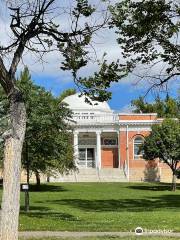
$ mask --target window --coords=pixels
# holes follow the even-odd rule
[[[142,158],[143,152],[141,149],[141,147],[144,142],[144,138],[143,138],[139,136],[135,138],[134,141],[134,159],[138,159]]]
[[[79,151],[79,155],[78,166],[84,168],[94,168],[95,166],[95,149],[93,148],[80,148]]]
[[[108,138],[104,138],[103,141],[103,145],[109,145],[114,146],[112,145],[117,145],[117,139]]]
[[[79,160],[81,161],[85,161],[86,159],[86,149],[79,149]]]
[[[91,112],[90,115],[90,119],[94,119],[94,113]]]
[[[83,112],[82,115],[82,117],[80,118],[84,119],[88,119],[89,117],[88,118],[89,114],[87,112]]]

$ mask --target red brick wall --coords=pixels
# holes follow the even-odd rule
[[[144,181],[149,180],[153,181],[153,179],[157,181],[159,180],[162,182],[171,182],[172,180],[172,173],[170,169],[165,163],[161,163],[157,160],[150,161],[146,161],[142,159],[134,159],[134,138],[139,135],[144,137],[150,134],[150,132],[146,131],[137,131],[139,132],[129,130],[128,133],[128,141],[129,163],[130,181]],[[120,131],[120,140],[119,144],[120,150],[120,162],[122,168],[127,158],[127,150],[126,152],[127,146],[127,135],[126,131]],[[180,182],[180,180],[177,180],[177,182]]]
[[[170,169],[165,163],[161,163],[157,160],[150,161],[146,161],[142,159],[134,159],[134,139],[136,136],[140,136],[144,137],[149,135],[151,131],[132,131],[129,127],[128,134],[128,155],[129,163],[130,181],[145,181],[149,180],[151,181],[155,180],[157,181],[159,180],[165,182],[171,182],[172,174]],[[118,167],[118,149],[112,148],[102,148],[102,168],[113,168]],[[125,127],[122,131],[120,131],[119,137],[120,159],[120,163],[122,169],[127,159],[127,135]],[[125,115],[119,115],[120,120],[128,121],[133,120],[140,122],[144,120],[156,120],[158,116],[150,114],[145,115],[141,114],[129,114]],[[177,181],[180,182],[180,180]]]
[[[130,167],[144,167],[145,165],[145,161],[141,159],[139,160],[134,160],[134,155],[133,151],[134,147],[133,146],[134,138],[139,135],[144,137],[148,135],[149,135],[150,132],[144,131],[139,132],[133,131],[129,131],[128,134],[128,141],[129,159]],[[119,145],[120,149],[120,159],[121,165],[122,167],[127,157],[127,150],[126,152],[127,144],[127,135],[126,131],[120,131],[120,141]]]
[[[129,166],[130,172],[130,181],[143,181],[147,179],[148,177],[151,181],[153,177],[157,179],[159,179],[159,177],[160,173],[158,167],[158,161],[148,161],[148,162],[140,158],[141,159],[134,159],[134,140],[136,136],[140,136],[144,137],[149,135],[151,131],[131,131],[129,128],[128,135],[128,150],[127,147],[127,133],[125,129],[123,130],[125,131],[120,131],[120,140],[119,144],[120,150],[120,161],[121,167],[123,167],[126,161],[127,157],[127,149],[128,151]],[[140,115],[142,114],[136,115],[137,114],[133,115],[120,115],[120,120],[135,120],[135,121],[139,120],[140,122],[143,120],[153,120],[158,119],[156,115],[147,114],[149,115]]]
[[[137,114],[134,115],[133,114],[131,115],[132,114],[128,115],[123,114],[125,115],[119,115],[119,119],[122,120],[153,120],[157,119],[157,115],[153,114],[154,115],[150,114],[146,115],[140,114],[135,115]]]
[[[120,141],[119,140],[120,155],[120,166],[122,167],[124,165],[126,158],[126,131],[120,131],[119,139]]]

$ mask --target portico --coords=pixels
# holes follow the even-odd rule
[[[96,129],[95,130],[81,129],[77,130],[77,129],[73,131],[74,141],[74,159],[77,167],[80,168],[94,168],[98,169],[110,167],[115,168],[119,167],[118,166],[118,132],[112,130],[112,132],[105,132],[104,130]],[[107,157],[109,158],[107,162]]]
[[[73,113],[73,119],[74,123],[71,124],[73,128],[74,159],[75,163],[78,168],[94,168],[98,169],[105,168],[118,168],[118,134],[119,136],[118,114],[114,113],[106,102],[95,102],[93,101],[91,105],[85,102],[85,97],[80,97],[76,94],[68,97],[64,100],[69,106]]]

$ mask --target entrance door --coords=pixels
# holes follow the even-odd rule
[[[88,148],[86,149],[87,153],[87,167],[94,168],[95,166],[95,159],[94,154],[95,156],[94,152],[94,148]]]
[[[118,166],[118,149],[116,148],[103,148],[102,153],[102,167],[105,168],[117,168]]]
[[[95,159],[94,148],[79,148],[79,159],[78,163],[79,167],[92,168],[96,167],[95,166]]]

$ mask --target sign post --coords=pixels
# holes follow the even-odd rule
[[[25,211],[28,212],[29,210],[29,185],[27,184],[21,184],[21,192],[22,190],[25,194]]]

